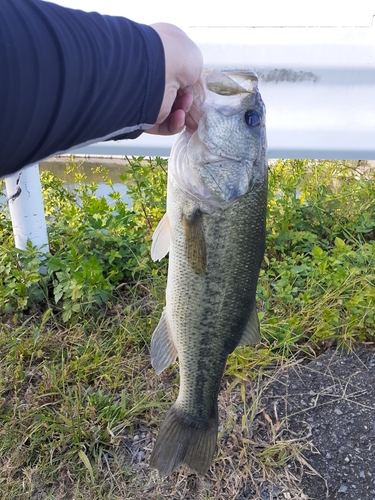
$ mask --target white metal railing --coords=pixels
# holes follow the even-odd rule
[[[49,251],[48,239],[39,172],[39,166],[35,164],[25,168],[19,172],[8,176],[5,180],[6,191],[9,211],[11,217],[16,249],[17,248],[24,250],[26,247],[28,239],[45,253]]]
[[[188,33],[199,45],[203,53],[206,68],[255,70],[259,77],[259,87],[267,109],[267,129],[269,157],[274,158],[375,159],[375,26],[354,28],[189,28]],[[100,143],[74,149],[75,153],[97,155],[153,155],[168,156],[174,137],[156,137],[144,134],[136,140]]]
[[[326,28],[198,27],[185,30],[201,48],[206,68],[249,70],[255,70],[259,77],[259,87],[267,109],[267,133],[270,158],[375,159],[375,27],[374,22],[372,26],[347,28]],[[16,175],[6,180],[8,197],[13,199],[10,205],[17,246],[23,247],[24,234],[36,245],[45,244],[45,238],[40,238],[38,227],[42,228],[42,223],[31,224],[30,214],[35,214],[35,221],[41,221],[44,217],[36,212],[36,207],[42,208],[39,188],[29,189],[30,185],[36,186],[37,182],[31,181],[31,175],[39,176],[35,169],[23,169],[20,181],[27,178],[27,182],[17,198],[13,196],[18,188]],[[136,140],[99,143],[73,149],[72,153],[88,155],[123,155],[168,156],[174,137],[163,137],[144,134]],[[19,208],[22,212],[20,216],[13,215]]]

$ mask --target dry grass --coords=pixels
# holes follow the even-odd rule
[[[120,483],[116,477],[117,464],[107,464],[107,480],[111,482],[118,495],[111,498],[155,499],[218,500],[239,499],[283,498],[293,500],[307,499],[299,487],[302,475],[307,471],[311,474],[316,474],[303,457],[303,450],[312,446],[309,440],[310,436],[308,432],[290,437],[286,420],[280,420],[275,412],[271,419],[262,405],[262,394],[265,388],[277,378],[279,373],[297,361],[290,361],[269,372],[261,370],[253,381],[224,377],[219,398],[220,428],[217,453],[209,472],[205,477],[199,477],[183,466],[170,477],[160,480],[156,472],[149,469],[148,463],[156,433],[156,428],[140,425],[133,434],[127,432],[115,438],[118,455],[123,463],[128,463],[132,472],[133,479],[130,484]],[[169,386],[171,377],[167,373],[165,383]],[[164,415],[158,415],[158,419]]]

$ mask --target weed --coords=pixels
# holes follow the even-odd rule
[[[122,177],[132,201],[129,207],[114,189],[106,169],[98,169],[103,181],[112,189],[109,198],[98,197],[96,183],[87,184],[82,170],[72,157],[66,169],[75,179],[75,190],[68,192],[63,181],[48,172],[41,174],[51,252],[42,260],[48,274],[40,275],[41,253],[29,244],[25,252],[14,249],[9,218],[5,210],[0,212],[0,308],[2,312],[0,328],[0,487],[3,499],[30,498],[124,499],[129,498],[178,498],[190,490],[193,498],[216,498],[221,487],[233,482],[238,490],[255,469],[266,477],[274,467],[287,470],[289,461],[297,460],[305,441],[289,441],[265,418],[268,438],[254,444],[250,426],[259,411],[260,381],[272,368],[301,351],[309,353],[332,341],[346,347],[359,340],[374,341],[375,323],[375,222],[374,218],[375,178],[371,171],[363,175],[345,162],[280,161],[271,167],[268,214],[267,251],[259,279],[258,301],[263,343],[254,348],[242,347],[230,354],[223,383],[226,387],[219,399],[220,413],[226,415],[221,436],[227,448],[215,460],[209,482],[197,486],[198,480],[182,472],[173,488],[152,479],[145,462],[150,453],[154,430],[164,409],[176,395],[175,367],[157,378],[151,368],[148,349],[151,334],[161,313],[164,299],[166,264],[153,263],[149,256],[151,234],[165,211],[166,162],[160,158],[153,161],[141,157],[127,160]]]
[[[128,191],[133,203],[132,207],[128,206],[114,189],[107,170],[103,168],[95,169],[102,179],[112,190],[108,198],[97,196],[98,185],[94,183],[87,184],[85,175],[73,158],[67,163],[66,174],[74,175],[75,187],[72,193],[68,192],[63,181],[49,172],[42,172],[41,177],[50,244],[50,251],[43,263],[47,269],[47,281],[39,273],[41,253],[29,244],[26,253],[13,249],[10,234],[4,235],[7,242],[0,251],[0,310],[7,313],[27,311],[33,302],[45,300],[62,314],[63,322],[87,314],[92,310],[99,311],[102,306],[111,307],[111,297],[118,286],[133,280],[157,275],[166,265],[152,262],[149,256],[149,244],[153,229],[165,210],[165,160],[159,159],[154,163],[141,157],[130,159],[121,178],[128,183]]]

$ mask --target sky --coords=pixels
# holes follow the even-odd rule
[[[51,0],[55,3],[68,7],[89,11],[96,11],[103,14],[120,15],[148,25],[153,22],[169,22],[182,27],[187,26],[370,26],[375,12],[375,0],[313,0],[309,2],[301,0],[235,0],[231,2],[227,2],[208,0],[190,0],[179,2],[174,0]],[[223,6],[233,5],[233,8],[223,8]]]

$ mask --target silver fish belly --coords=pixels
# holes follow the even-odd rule
[[[171,154],[168,176],[167,211],[153,237],[152,258],[161,259],[169,250],[169,265],[165,309],[151,340],[151,361],[158,374],[179,357],[180,389],[176,402],[168,412],[162,425],[149,464],[158,470],[161,476],[168,476],[183,462],[201,475],[209,469],[215,452],[218,428],[218,413],[217,398],[228,355],[240,344],[256,344],[260,339],[259,325],[255,303],[257,283],[265,245],[265,226],[267,199],[267,168],[264,106],[257,88],[257,79],[253,73],[221,73],[215,70],[203,74],[195,101],[199,124],[197,132],[184,132],[177,141]]]

